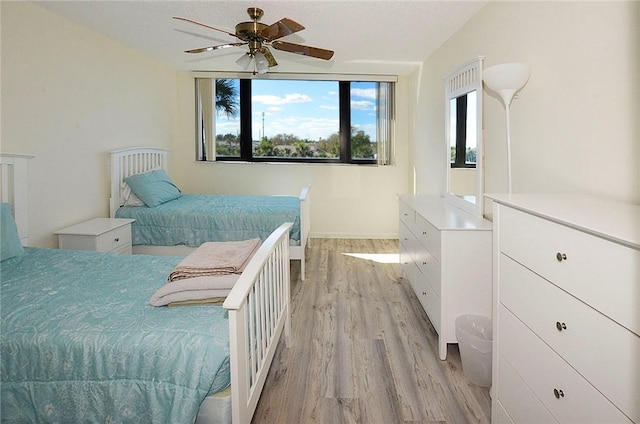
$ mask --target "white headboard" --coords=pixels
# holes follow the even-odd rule
[[[131,175],[141,173],[156,168],[160,168],[167,171],[169,149],[150,147],[136,147],[111,151],[111,179],[110,202],[110,216],[114,217],[118,208],[124,204],[123,187],[123,183],[125,178]]]
[[[19,236],[23,246],[28,246],[28,191],[27,160],[35,156],[26,154],[22,154],[0,153],[0,191],[1,201],[5,203],[9,203],[13,205],[15,219]]]

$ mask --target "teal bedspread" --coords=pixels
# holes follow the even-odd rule
[[[36,422],[193,423],[200,404],[207,395],[226,389],[230,385],[228,322],[226,311],[220,306],[151,307],[148,303],[149,298],[166,280],[167,276],[181,258],[106,254],[96,252],[27,248],[24,256],[3,261],[0,266],[1,350],[0,421],[5,422]]]
[[[263,241],[277,228],[286,221],[294,223],[290,236],[292,246],[300,244],[300,211],[299,198],[292,196],[211,195],[182,195],[181,197],[152,208],[144,206],[123,206],[116,211],[116,218],[132,218],[136,220],[132,226],[133,245],[175,246],[181,244],[196,247],[207,241],[235,241],[259,238]]]

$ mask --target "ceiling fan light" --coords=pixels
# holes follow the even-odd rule
[[[268,61],[264,54],[260,52],[255,52],[254,57],[257,72],[261,74],[267,73],[269,65]]]
[[[236,60],[236,64],[238,64],[242,69],[246,70],[248,69],[251,62],[252,58],[249,53],[246,53]]]

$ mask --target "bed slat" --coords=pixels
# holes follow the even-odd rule
[[[110,215],[113,219],[117,210],[124,202],[122,183],[128,176],[148,171],[154,169],[162,169],[168,172],[168,149],[152,147],[137,147],[125,149],[116,150],[109,152],[111,157],[111,174]]]

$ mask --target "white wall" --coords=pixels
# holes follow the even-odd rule
[[[414,112],[411,125],[412,168],[416,176],[415,188],[416,192],[436,194],[444,191],[445,154],[444,131],[444,86],[442,78],[459,65],[479,55],[485,56],[485,67],[512,61],[527,62],[532,68],[530,80],[511,105],[511,129],[513,156],[513,192],[583,193],[640,204],[640,64],[640,1],[621,2],[491,2],[469,21],[439,49],[425,61],[421,69],[411,76],[411,108]],[[484,93],[484,127],[486,178],[486,192],[507,192],[504,110],[499,100]]]
[[[155,145],[168,147],[172,139],[177,91],[174,71],[86,28],[77,25],[25,2],[2,2],[1,6],[1,90],[1,151],[37,155],[30,162],[29,210],[30,243],[37,246],[56,247],[55,230],[92,217],[108,216],[109,179],[108,150],[135,145]]]
[[[397,166],[373,167],[334,165],[205,164],[194,162],[194,115],[193,80],[190,73],[175,71],[89,29],[70,22],[26,2],[0,2],[2,41],[2,105],[1,151],[36,154],[30,165],[30,243],[35,246],[56,247],[57,240],[53,233],[56,229],[93,217],[108,216],[109,178],[108,151],[121,147],[154,145],[171,148],[170,174],[185,192],[204,193],[232,193],[297,194],[304,184],[312,184],[312,237],[397,237],[397,194],[408,191],[407,79],[401,79],[397,86]]]

